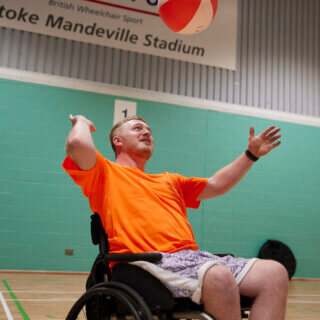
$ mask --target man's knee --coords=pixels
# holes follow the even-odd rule
[[[202,301],[204,305],[204,310],[213,316],[218,319],[240,319],[240,300],[239,289],[232,273],[228,269],[221,265],[213,265],[206,273],[204,279],[202,291]]]
[[[282,290],[287,291],[288,287],[288,279],[289,281],[288,273],[284,266],[278,262],[276,261],[271,260],[269,261],[268,262],[268,273],[269,281],[268,281],[273,288],[272,289],[278,290]]]
[[[240,284],[240,294],[251,297],[256,297],[262,294],[284,296],[287,294],[288,286],[288,274],[286,270],[283,265],[275,261],[271,260],[257,260],[253,265],[249,271]]]
[[[202,291],[203,295],[203,298],[209,297],[213,294],[225,295],[227,297],[234,297],[235,295],[239,295],[239,290],[237,284],[233,275],[228,269],[221,265],[214,265],[206,272],[203,283],[203,287]]]

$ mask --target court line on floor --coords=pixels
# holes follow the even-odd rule
[[[23,299],[19,299],[19,301],[32,301],[30,302],[38,301],[51,302],[49,301],[56,302],[60,301],[63,302],[69,301],[73,302],[79,300],[75,298],[71,299],[56,299],[52,298],[54,299],[47,298],[49,299],[43,298],[44,299],[40,298],[36,298],[34,299],[30,298],[27,298]],[[6,299],[6,301],[16,301],[16,299]]]
[[[303,303],[308,304],[319,304],[320,306],[320,302],[319,300],[317,301],[300,300],[288,300],[287,302],[291,304],[305,304]]]
[[[21,305],[19,301],[14,294],[11,289],[9,285],[5,279],[2,279],[3,282],[7,289],[7,290],[10,294],[10,295],[14,301],[24,320],[30,320],[29,316],[27,314]]]
[[[320,297],[320,294],[290,294],[287,296],[292,297]]]
[[[14,320],[7,304],[0,290],[0,300],[2,304],[4,310],[8,320]]]

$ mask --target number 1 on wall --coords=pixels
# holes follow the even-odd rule
[[[114,113],[114,119],[113,124],[115,124],[118,122],[123,120],[124,118],[136,115],[136,111],[137,103],[132,101],[119,100],[115,100]]]

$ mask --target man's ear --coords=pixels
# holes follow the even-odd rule
[[[115,146],[121,146],[122,145],[122,141],[121,137],[117,136],[116,135],[113,139],[113,142]]]

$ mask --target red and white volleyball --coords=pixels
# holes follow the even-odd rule
[[[214,18],[217,10],[217,0],[158,0],[159,14],[163,21],[169,28],[175,32],[183,34],[194,34],[202,31],[210,25]]]

